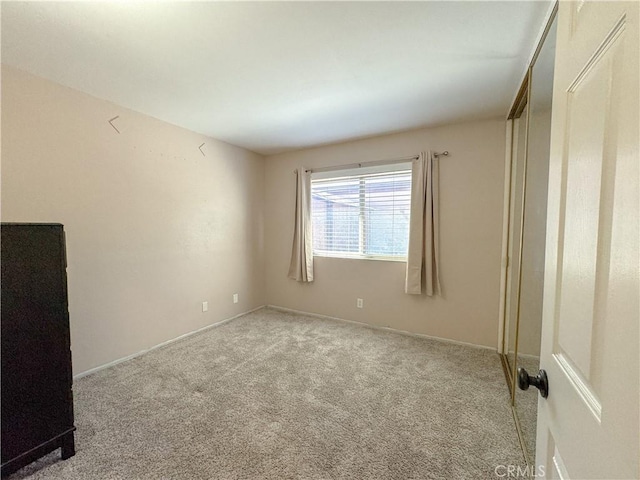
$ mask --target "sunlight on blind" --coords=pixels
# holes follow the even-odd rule
[[[411,192],[411,170],[396,171],[311,180],[312,211],[314,254],[353,257],[406,257],[408,245]]]

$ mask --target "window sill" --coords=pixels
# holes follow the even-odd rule
[[[352,260],[368,260],[381,261],[402,263],[406,263],[407,257],[372,255],[348,254],[340,253],[314,252],[313,255],[315,257],[319,257],[334,258]]]

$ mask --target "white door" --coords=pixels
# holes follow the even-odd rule
[[[640,294],[639,271],[639,84],[638,63],[639,55],[638,18],[640,13],[637,2],[581,2],[560,2],[553,102],[547,242],[541,366],[549,374],[549,397],[539,400],[536,462],[539,475],[544,468],[545,478],[597,479],[640,478],[639,300]]]

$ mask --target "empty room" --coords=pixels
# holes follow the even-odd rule
[[[520,1],[306,2],[1,1],[1,466],[3,479],[488,479],[493,478],[640,479],[640,299],[639,4],[635,2],[524,0]]]

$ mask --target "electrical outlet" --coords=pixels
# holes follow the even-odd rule
[[[363,308],[363,299],[359,298],[357,298],[357,308]]]
[[[233,303],[236,304],[238,303],[238,293],[234,293],[233,296]]]
[[[208,310],[208,303],[209,302],[205,301],[203,302],[202,303],[202,312],[207,312]]]

